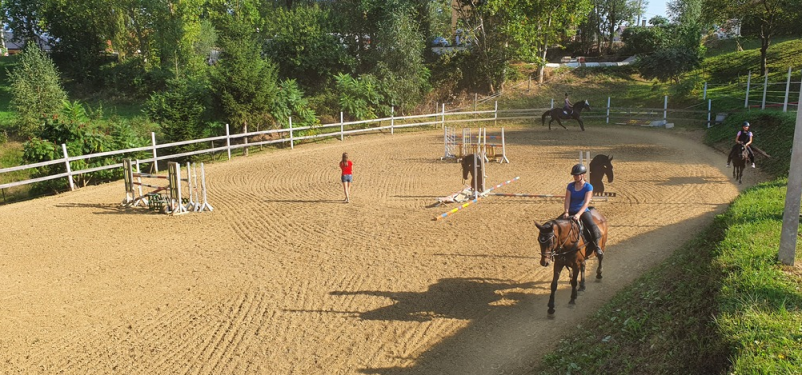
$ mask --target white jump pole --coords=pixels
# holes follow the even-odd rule
[[[751,79],[751,69],[748,73],[747,83],[746,87],[745,102],[744,107],[745,109],[748,108],[749,95]]]
[[[787,112],[788,103],[789,99],[790,88],[791,76],[791,67],[789,67],[788,70],[788,75],[787,79],[785,95],[783,107],[783,112]]]
[[[609,122],[611,99],[609,96],[607,101],[606,116],[606,123],[609,124]]]
[[[67,149],[66,144],[61,144],[64,157],[66,170],[67,172],[67,176],[71,192],[75,189],[74,183],[71,170],[70,162]]]
[[[504,128],[501,128],[502,149],[502,159],[498,162],[501,163],[505,162],[510,163],[506,155],[506,148],[505,135]]]
[[[441,126],[445,127],[445,103],[442,103],[441,116]]]
[[[341,141],[344,141],[344,119],[343,112],[340,112],[340,116],[341,132]]]
[[[228,159],[230,162],[231,158],[231,144],[230,133],[229,124],[226,124],[226,144]]]
[[[294,141],[293,130],[292,119],[290,115],[289,120],[289,127],[290,143],[291,149],[294,149]]]
[[[208,209],[210,212],[213,211],[213,207],[208,203],[207,198],[207,191],[205,175],[204,165],[205,164],[201,163],[201,181],[203,201],[198,211],[198,212],[202,212],[204,209]]]
[[[764,80],[763,95],[762,97],[761,110],[765,110],[766,98],[768,83],[768,73],[766,72]]]
[[[391,106],[391,125],[390,123],[391,134],[394,134],[394,106]]]
[[[158,165],[157,153],[156,140],[155,132],[151,132],[152,147],[153,163],[153,168],[152,168],[155,172],[153,173],[157,173],[159,172]]]
[[[707,122],[707,126],[709,129],[712,125],[711,124],[711,112],[712,100],[708,99],[708,103]]]
[[[664,96],[664,107],[663,120],[666,121],[667,121],[667,107],[668,95]]]

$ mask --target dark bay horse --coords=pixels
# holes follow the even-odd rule
[[[582,131],[584,131],[584,122],[580,117],[582,110],[586,108],[590,111],[590,105],[588,101],[589,100],[585,100],[574,104],[572,113],[568,114],[565,114],[562,108],[553,108],[543,113],[542,118],[542,122],[545,126],[545,120],[546,116],[551,116],[551,120],[549,122],[549,130],[551,130],[551,123],[556,120],[560,126],[561,126],[565,129],[568,129],[562,124],[561,119],[570,119],[577,120],[579,124]]]
[[[733,173],[733,177],[741,184],[742,182],[743,172],[749,160],[749,154],[747,148],[740,143],[737,143],[731,151],[730,157],[732,158]]]
[[[589,181],[593,188],[594,194],[600,194],[604,192],[605,188],[604,187],[603,178],[606,174],[608,183],[613,182],[614,175],[613,172],[613,167],[611,163],[614,157],[600,154],[593,158],[589,165]]]
[[[463,182],[468,179],[468,175],[471,174],[471,186],[476,192],[484,192],[484,179],[483,164],[482,160],[483,156],[478,154],[467,154],[460,161],[462,169],[462,178]]]
[[[554,314],[554,298],[560,274],[563,268],[568,268],[572,289],[571,298],[569,304],[574,304],[577,297],[577,278],[580,277],[579,291],[585,290],[585,268],[586,260],[596,255],[591,249],[586,239],[590,233],[580,234],[586,230],[580,227],[580,223],[572,219],[554,219],[542,225],[535,222],[536,227],[540,230],[538,240],[541,250],[540,264],[545,267],[554,261],[553,276],[551,287],[551,292],[548,304],[548,315]],[[606,247],[608,228],[607,222],[604,216],[594,208],[591,208],[593,219],[602,234],[599,246],[604,251]],[[602,263],[604,254],[598,256],[597,280],[602,278]]]

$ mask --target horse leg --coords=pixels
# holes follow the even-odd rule
[[[562,267],[558,268],[556,264],[555,265],[551,286],[551,292],[550,297],[548,303],[548,314],[553,315],[555,311],[554,307],[555,307],[554,299],[560,273]]]
[[[577,281],[581,266],[579,264],[575,264],[569,268],[571,272],[571,278],[570,283],[572,288],[571,297],[569,304],[574,305],[577,297]]]
[[[564,126],[559,118],[560,117],[556,118],[557,121],[560,126],[567,130],[568,129]]]
[[[581,130],[581,131],[585,131],[584,126],[584,125],[583,121],[579,118],[577,118],[577,120],[579,123]]]
[[[580,274],[579,291],[585,291],[585,271],[586,263],[584,260],[581,262],[580,269]]]
[[[595,254],[597,255],[598,263],[596,274],[596,279],[602,279],[602,275],[603,267],[602,267],[604,255],[604,251],[603,250],[601,254]]]

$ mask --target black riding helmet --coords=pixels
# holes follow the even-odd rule
[[[748,121],[744,121],[742,126],[744,127],[748,127],[746,128],[750,127],[750,123]]]
[[[581,175],[586,173],[587,171],[586,167],[583,164],[579,163],[581,164],[577,164],[572,167],[571,172],[572,175]]]

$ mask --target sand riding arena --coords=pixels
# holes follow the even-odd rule
[[[739,193],[721,155],[681,131],[616,127],[548,130],[540,125],[506,129],[506,150],[511,164],[487,163],[488,186],[516,177],[520,179],[499,189],[499,193],[563,194],[580,149],[614,156],[615,181],[604,185],[616,198],[594,204],[609,218],[610,234],[603,281],[592,279],[573,307],[568,305],[567,274],[560,280],[555,317],[547,318],[546,305],[552,269],[540,267],[535,221],[543,222],[562,212],[562,200],[491,196],[440,221],[432,220],[454,206],[431,207],[440,198],[463,188],[459,164],[439,160],[443,153],[443,130],[367,135],[260,153],[205,165],[213,212],[172,216],[119,206],[125,195],[122,181],[0,207],[0,299],[0,367],[3,373],[138,374],[524,374],[566,333],[639,275],[662,260],[705,225]],[[344,203],[337,164],[345,150],[355,162],[351,204]],[[758,179],[750,168],[742,186],[749,186]]]

